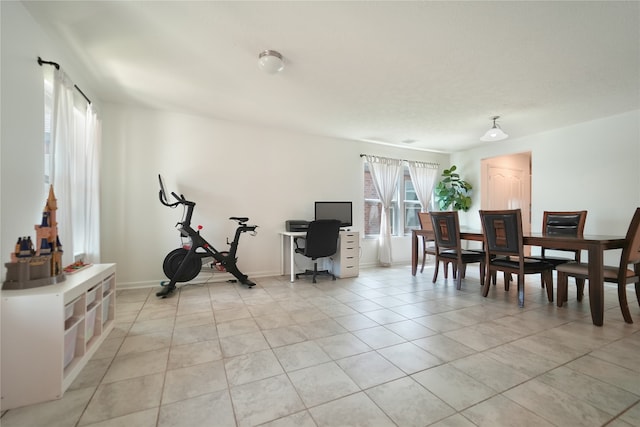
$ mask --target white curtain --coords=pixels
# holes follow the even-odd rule
[[[50,169],[51,173],[51,180],[57,200],[57,209],[56,214],[58,225],[58,236],[63,249],[62,262],[63,267],[72,263],[74,258],[73,248],[72,195],[72,178],[71,174],[73,162],[73,147],[71,143],[74,138],[74,85],[65,73],[57,68],[54,72],[51,151],[52,152]]]
[[[51,180],[57,200],[57,210],[58,234],[63,251],[62,260],[63,267],[73,263],[75,254],[83,254],[83,261],[87,263],[100,263],[100,166],[101,125],[93,106],[88,102],[84,112],[73,105],[77,96],[73,83],[63,71],[56,69],[54,73],[51,143]]]
[[[87,105],[85,120],[85,176],[84,181],[86,184],[84,202],[84,250],[86,263],[100,263],[100,165],[101,143],[101,123],[91,103]]]
[[[378,256],[379,264],[383,266],[388,266],[392,264],[390,210],[394,193],[403,167],[402,160],[365,155],[373,182],[383,206],[382,207],[380,230],[378,246]]]
[[[419,201],[422,207],[422,212],[427,212],[429,207],[438,175],[438,164],[432,163],[413,161],[407,161],[410,173],[410,176]]]

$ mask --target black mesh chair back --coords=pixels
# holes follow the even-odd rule
[[[339,234],[340,224],[340,220],[317,220],[311,222],[308,227],[303,255],[314,260],[318,258],[334,255],[337,251],[337,247]]]

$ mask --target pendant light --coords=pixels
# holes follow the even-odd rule
[[[493,124],[492,128],[487,131],[480,139],[482,141],[489,142],[494,141],[498,141],[506,139],[509,135],[504,132],[496,122],[496,120],[500,118],[500,116],[492,116]]]

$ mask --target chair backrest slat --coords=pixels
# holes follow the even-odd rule
[[[640,263],[640,207],[637,208],[629,226],[626,237],[627,243],[623,251],[620,269],[622,270],[626,270],[628,264],[635,264]]]
[[[428,212],[418,212],[418,217],[420,224],[422,230],[433,230],[431,219],[431,214]]]
[[[339,235],[339,231],[341,222],[338,220],[329,219],[325,220],[310,221],[306,236],[305,247],[305,251],[304,255],[308,257],[315,258],[330,256],[337,252],[337,244]]]

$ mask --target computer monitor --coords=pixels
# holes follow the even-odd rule
[[[348,227],[352,226],[352,202],[348,201],[315,201],[315,220],[326,219],[338,219],[341,223],[341,227]]]

